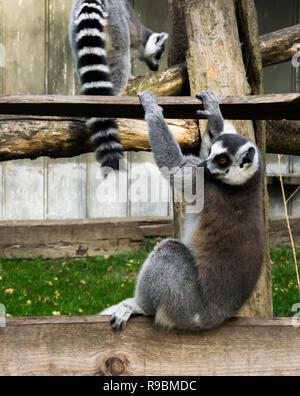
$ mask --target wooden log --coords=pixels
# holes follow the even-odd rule
[[[244,44],[243,49],[244,62],[252,93],[256,95],[264,94],[262,58],[259,42],[259,32],[255,1],[253,0],[236,0],[236,12],[239,29],[240,38]],[[270,257],[269,234],[269,200],[267,184],[267,180],[265,176],[264,181],[264,214],[265,222],[264,263],[259,280],[252,295],[239,313],[239,315],[248,316],[271,316],[273,313]],[[266,122],[262,120],[255,120],[254,125],[255,137],[256,143],[260,150],[265,168],[266,170]]]
[[[296,155],[300,155],[300,121],[290,121],[286,120],[276,121],[269,120],[271,121],[267,121],[267,152],[270,153],[283,154]]]
[[[153,92],[156,96],[174,96],[189,95],[189,89],[187,71],[186,64],[185,62],[178,64],[158,73],[151,73],[143,77],[138,77],[130,81],[123,95],[134,96],[141,92],[145,90],[149,90]]]
[[[183,16],[184,4],[184,0],[169,0],[169,30],[170,42],[176,45],[169,45],[169,68],[158,73],[153,73],[144,77],[139,77],[129,82],[125,95],[132,96],[143,90],[151,90],[158,96],[174,96],[188,94],[189,90],[189,86],[186,62],[185,61],[188,49],[186,27],[185,21]],[[260,36],[259,42],[261,54],[262,63],[264,67],[274,64],[291,60],[294,55],[300,51],[300,24],[282,30],[273,32],[266,35]]]
[[[191,90],[191,94],[207,89],[214,91],[221,95],[248,95],[252,93],[261,93],[262,86],[261,61],[256,56],[260,52],[254,40],[258,41],[257,31],[257,21],[253,2],[248,3],[243,0],[238,1],[228,0],[221,0],[214,2],[207,0],[200,1],[192,0],[185,2],[185,14],[189,49],[187,57],[187,64]],[[264,269],[256,290],[246,304],[242,307],[241,314],[251,316],[272,316],[271,290],[270,285],[269,263],[266,258]],[[257,74],[253,83],[253,91],[250,87],[246,75],[246,71],[241,50],[239,33],[242,33],[241,35],[244,40],[246,54],[250,57],[250,67],[252,72]],[[246,122],[236,121],[237,130],[252,140],[256,141],[255,131],[252,122]],[[243,27],[239,32],[236,14],[236,3],[240,11],[239,14]],[[265,135],[263,135],[259,144],[264,143]],[[266,147],[262,144],[262,151]],[[264,134],[265,130],[261,129]]]
[[[168,0],[168,15],[169,35],[168,58],[168,67],[173,67],[175,65],[186,61],[186,56],[188,49],[188,44],[187,31],[184,13],[185,1],[183,0]]]
[[[261,36],[260,39],[261,50],[263,62],[264,67],[284,62],[291,60],[293,56],[300,52],[300,24],[293,26]]]
[[[55,96],[51,95],[39,96],[9,96],[1,95],[0,100],[0,114],[13,115],[84,117],[135,118],[144,119],[144,112],[138,97],[106,96]],[[232,89],[239,84],[239,80],[234,78],[231,71],[229,81],[232,91],[229,87],[219,94],[220,105],[224,118],[235,120],[289,119],[296,120],[300,118],[300,94],[294,93],[284,94],[254,95],[250,96],[245,92]],[[165,117],[172,119],[194,119],[197,110],[202,108],[201,101],[193,97],[158,97],[158,104],[163,107]],[[196,67],[199,73],[195,71],[195,78],[200,79],[199,75],[203,76],[206,81],[212,81],[214,86],[212,90],[218,91],[217,84],[217,78],[214,73],[218,71],[220,66],[217,64],[210,67],[207,72]],[[205,86],[196,88],[194,83],[192,95],[201,90]],[[245,122],[237,122],[236,125],[245,125]],[[234,66],[238,68],[238,62]],[[228,66],[227,73],[230,71]]]
[[[79,376],[152,376],[170,375],[175,376],[183,375],[188,376],[244,376],[274,375],[291,376],[298,375],[300,370],[300,335],[299,328],[292,326],[292,318],[262,319],[250,319],[246,318],[232,319],[218,329],[196,333],[173,331],[166,333],[155,328],[151,319],[139,317],[130,320],[125,331],[114,333],[110,326],[108,317],[99,316],[27,318],[7,318],[6,327],[0,329],[0,376],[60,376],[64,375]]]
[[[83,119],[62,118],[16,117],[2,117],[0,123],[0,161],[29,158],[35,159],[41,156],[47,156],[53,158],[66,158],[95,151],[88,138],[85,124]],[[300,155],[300,121],[267,121],[267,152],[295,155]],[[122,143],[126,151],[150,151],[150,146],[147,125],[145,121],[128,119],[119,119],[118,122]],[[176,139],[184,152],[197,152],[200,142],[198,124],[190,120],[168,120],[168,124]]]
[[[2,117],[0,123],[0,161],[4,161],[24,158],[35,159],[41,156],[47,156],[53,158],[73,157],[85,153],[94,151],[94,146],[90,143],[85,125],[84,119],[59,118],[17,117]],[[121,140],[125,150],[130,151],[149,151],[150,147],[147,123],[141,120],[123,119],[118,119]],[[168,124],[176,139],[184,152],[193,152],[197,149],[199,142],[199,133],[197,123],[191,120],[168,120]]]

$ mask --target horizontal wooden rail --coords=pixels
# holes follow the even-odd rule
[[[30,115],[51,116],[101,117],[122,118],[144,118],[144,112],[138,97],[69,96],[0,96],[0,114]],[[287,119],[294,120],[300,118],[300,94],[278,94],[274,95],[246,96],[222,96],[219,98],[223,114],[226,119]],[[201,102],[193,97],[158,97],[158,103],[164,108],[164,116],[171,119],[174,118],[192,119],[196,118],[196,111],[202,107]]]
[[[82,317],[8,318],[5,328],[0,328],[0,375],[173,375],[300,375],[300,328],[293,327],[291,319],[253,319],[243,318],[230,320],[223,326],[217,329],[195,333],[173,331],[166,333],[155,328],[151,319],[141,317],[130,320],[125,331],[116,333],[111,330],[108,316],[84,316]]]
[[[39,256],[51,259],[65,257],[83,257],[122,253],[136,249],[146,238],[153,237],[168,237],[173,235],[173,221],[172,217],[130,217],[126,218],[113,218],[74,220],[18,221],[0,221],[0,258],[33,258]]]

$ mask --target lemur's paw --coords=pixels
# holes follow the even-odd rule
[[[154,106],[156,107],[157,105],[157,101],[155,96],[152,92],[148,91],[144,91],[138,94],[138,95],[140,99],[141,103],[144,108],[145,111]]]
[[[204,111],[200,110],[197,111],[197,115],[201,116],[205,118],[208,118],[213,114],[219,111],[219,101],[217,97],[213,92],[209,91],[205,91],[200,93],[196,94],[196,97],[201,100],[202,100],[204,109]]]
[[[110,323],[114,331],[115,330],[124,330],[129,319],[132,313],[132,310],[125,304],[122,304],[122,303],[115,307],[116,309],[112,315],[111,318]]]

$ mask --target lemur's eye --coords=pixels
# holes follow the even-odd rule
[[[219,159],[219,163],[222,167],[223,166],[227,165],[228,161],[229,160],[225,157],[220,157]]]

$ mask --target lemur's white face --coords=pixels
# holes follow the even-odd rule
[[[244,185],[253,177],[258,170],[260,165],[259,153],[257,147],[252,142],[238,134],[223,134],[212,144],[210,154],[206,160],[207,168],[210,172],[211,176],[229,185]]]
[[[146,45],[144,50],[143,59],[146,63],[151,71],[158,71],[159,67],[159,62],[162,55],[164,51],[165,47],[166,40],[168,39],[168,34],[166,33],[153,33],[149,38]]]

